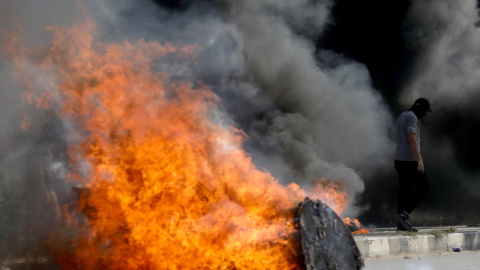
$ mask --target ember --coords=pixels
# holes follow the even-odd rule
[[[18,75],[27,88],[25,95],[26,100],[40,107],[56,111],[70,127],[68,155],[73,168],[69,179],[89,188],[88,201],[80,200],[80,210],[88,209],[88,224],[77,223],[75,212],[68,220],[78,233],[78,237],[68,242],[68,247],[52,247],[58,263],[67,269],[297,269],[301,267],[298,241],[295,237],[296,228],[292,221],[297,205],[307,196],[324,201],[340,214],[349,202],[348,195],[326,180],[318,181],[313,189],[305,191],[295,184],[284,187],[267,172],[257,169],[246,152],[242,150],[243,132],[231,126],[223,126],[212,120],[211,113],[218,110],[216,106],[217,98],[207,86],[199,82],[172,82],[168,74],[156,69],[154,63],[167,55],[182,58],[194,58],[195,46],[176,47],[172,45],[146,41],[115,43],[96,42],[94,36],[95,25],[89,20],[70,29],[51,28],[54,34],[53,42],[45,58],[38,60],[38,56],[12,43],[6,47],[18,69]],[[29,79],[39,72],[48,87],[40,87]]]

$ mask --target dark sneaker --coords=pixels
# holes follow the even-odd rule
[[[399,223],[397,225],[397,229],[395,230],[400,231],[409,231],[408,229],[403,226]],[[411,232],[418,232],[418,230],[417,229],[412,227],[411,230]]]
[[[405,211],[401,213],[396,215],[395,218],[398,223],[397,228],[397,230],[403,231],[418,232],[418,230],[417,229],[412,227],[409,221],[409,215]]]

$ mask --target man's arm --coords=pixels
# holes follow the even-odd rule
[[[407,138],[409,146],[412,151],[414,155],[417,159],[418,161],[418,165],[417,170],[421,172],[422,174],[424,171],[424,167],[423,160],[421,155],[417,144],[415,138],[416,134],[414,133],[407,133]]]

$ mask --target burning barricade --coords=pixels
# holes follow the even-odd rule
[[[80,197],[78,210],[89,218],[87,222],[78,222],[80,213],[64,211],[69,228],[77,231],[74,235],[50,245],[56,261],[63,269],[339,269],[357,269],[362,267],[361,259],[349,231],[335,213],[341,213],[349,203],[348,195],[337,186],[325,180],[317,180],[313,189],[305,191],[295,184],[283,186],[270,173],[257,168],[243,148],[244,133],[235,127],[225,126],[212,120],[211,111],[216,111],[218,98],[205,84],[171,81],[169,74],[155,69],[154,63],[166,55],[181,57],[194,57],[195,46],[178,47],[143,41],[118,43],[96,42],[92,35],[96,26],[89,20],[70,29],[53,29],[53,43],[42,60],[36,54],[13,43],[6,46],[18,71],[18,75],[26,88],[25,99],[41,108],[49,109],[58,114],[68,128],[68,156],[72,169],[67,178],[86,188],[77,189]],[[42,74],[42,88],[29,80],[38,73]],[[332,209],[319,201],[304,200],[306,196],[326,202]]]
[[[293,233],[293,241],[298,241],[299,246],[298,266],[304,269],[310,270],[335,269],[337,270],[362,269],[364,265],[363,260],[351,234],[360,233],[366,233],[361,231],[358,221],[347,219],[342,221],[333,210],[320,201],[313,201],[307,198],[295,209],[290,211],[295,213],[293,219],[298,232]],[[89,205],[88,200],[92,191],[85,188],[74,188],[79,196],[79,210],[83,213],[90,219],[95,219],[95,209]],[[351,222],[357,226],[353,230],[351,224],[346,223],[346,220]]]

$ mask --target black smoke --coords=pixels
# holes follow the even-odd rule
[[[404,36],[405,27],[404,23],[411,1],[405,0],[381,1],[367,0],[359,1],[337,0],[332,10],[332,24],[317,40],[317,48],[333,50],[366,65],[371,77],[373,86],[383,95],[391,107],[398,108],[397,97],[408,82],[417,52],[415,48],[407,48]]]
[[[152,0],[156,3],[157,3],[165,8],[172,10],[183,10],[187,9],[194,0]]]
[[[394,116],[407,109],[413,102],[414,96],[408,94],[408,89],[418,74],[418,69],[425,54],[429,54],[434,44],[421,46],[412,34],[421,32],[420,25],[411,22],[416,20],[415,15],[428,16],[442,22],[435,13],[437,6],[446,5],[446,1],[422,1],[425,7],[414,6],[414,2],[405,0],[387,1],[366,0],[362,1],[346,1],[338,0],[332,11],[333,23],[318,40],[317,47],[330,49],[367,65],[374,87],[382,94]],[[477,191],[480,181],[479,153],[480,113],[471,103],[478,103],[480,86],[477,82],[471,86],[474,90],[467,94],[461,88],[461,83],[457,88],[446,90],[458,96],[473,100],[450,105],[450,101],[437,99],[436,89],[420,90],[419,94],[435,101],[434,108],[435,112],[423,121],[421,129],[424,133],[422,139],[424,146],[422,150],[429,176],[430,194],[413,215],[418,224],[427,224],[431,225],[476,224],[480,223],[479,212],[480,198]],[[360,204],[368,209],[360,216],[362,221],[379,225],[394,225],[391,217],[396,207],[396,177],[392,162],[391,171],[366,179],[366,186]],[[475,19],[464,27],[479,32],[474,27]],[[472,71],[478,69],[478,65],[467,67]],[[460,8],[458,3],[453,3],[451,9]],[[455,63],[455,56],[451,57],[449,64]],[[465,8],[475,8],[474,2]],[[445,35],[449,34],[455,30],[446,30]],[[464,75],[463,79],[467,80],[472,76]],[[420,33],[425,36],[435,33]],[[460,43],[457,49],[461,50]]]
[[[463,85],[461,81],[471,81],[475,71],[479,68],[478,64],[468,66],[463,60],[470,55],[461,51],[464,46],[468,51],[470,39],[479,33],[475,28],[479,18],[462,21],[462,16],[468,17],[469,8],[478,16],[476,1],[455,2],[441,1],[423,1],[395,0],[391,1],[369,0],[356,1],[338,0],[332,2],[329,20],[325,28],[314,36],[304,35],[314,42],[318,51],[317,60],[320,66],[331,61],[322,52],[331,51],[345,59],[351,59],[366,66],[368,70],[373,88],[380,93],[393,118],[410,107],[416,97],[423,96],[431,100],[435,112],[422,121],[422,150],[430,180],[430,194],[413,215],[418,224],[433,225],[475,224],[480,222],[477,207],[480,203],[480,196],[471,190],[478,189],[480,182],[479,156],[480,114],[475,105],[480,99],[480,84],[475,81]],[[380,168],[373,174],[361,174],[365,182],[365,189],[357,206],[364,210],[360,216],[362,222],[378,226],[395,225],[392,219],[396,208],[397,178],[393,165],[393,156],[387,152],[382,158],[390,165]],[[445,66],[454,65],[470,70],[453,76],[461,83],[453,85],[451,89],[439,90],[435,86],[442,83],[442,78],[422,79],[432,75],[424,72],[431,69],[433,74],[441,72],[429,58],[443,58]],[[451,42],[450,46],[460,52],[452,55],[443,54],[435,55],[449,35],[460,35],[466,28],[469,32],[463,36],[464,42]],[[273,104],[276,109],[287,113],[298,110],[292,107]],[[445,10],[458,15],[457,22],[447,20]],[[257,119],[265,119],[266,111],[255,111]],[[449,94],[458,101],[452,104]],[[165,5],[169,1],[155,1]],[[184,5],[171,7],[176,10]],[[353,166],[358,172],[363,169]],[[429,26],[430,21],[437,24]],[[393,141],[393,133],[389,133]],[[256,145],[255,149],[263,147]],[[443,80],[448,81],[447,75]]]
[[[396,208],[397,178],[393,167],[394,149],[393,127],[396,116],[410,107],[416,97],[422,96],[431,99],[434,113],[422,121],[422,150],[431,185],[430,194],[413,215],[418,224],[445,225],[480,223],[480,195],[479,158],[480,114],[476,105],[480,101],[479,62],[477,58],[478,16],[476,1],[340,0],[259,1],[233,0],[142,0],[94,1],[84,0],[85,8],[98,23],[101,39],[117,41],[141,38],[180,45],[198,44],[201,49],[195,64],[187,65],[174,59],[158,65],[173,75],[171,80],[200,79],[210,85],[221,98],[221,107],[228,116],[220,119],[243,129],[250,137],[244,144],[258,167],[267,169],[283,183],[296,182],[305,186],[315,177],[324,177],[341,184],[357,198],[349,213],[359,213],[361,223],[379,226],[392,226]],[[23,130],[21,89],[3,55],[0,67],[1,106],[0,157],[1,247],[0,256],[13,250],[6,243],[14,244],[17,255],[38,244],[50,226],[58,226],[59,213],[54,210],[69,201],[73,196],[62,182],[62,174],[69,169],[65,155],[64,123],[50,113],[26,113],[35,116],[27,121],[33,123],[28,132]],[[13,3],[0,2],[3,22],[0,29],[3,38],[14,23],[26,26],[27,41],[35,45],[42,44],[51,37],[42,27],[53,25],[69,26],[78,14],[75,5],[62,1],[51,0],[43,2],[24,0]],[[16,234],[25,234],[28,238],[10,238]]]

